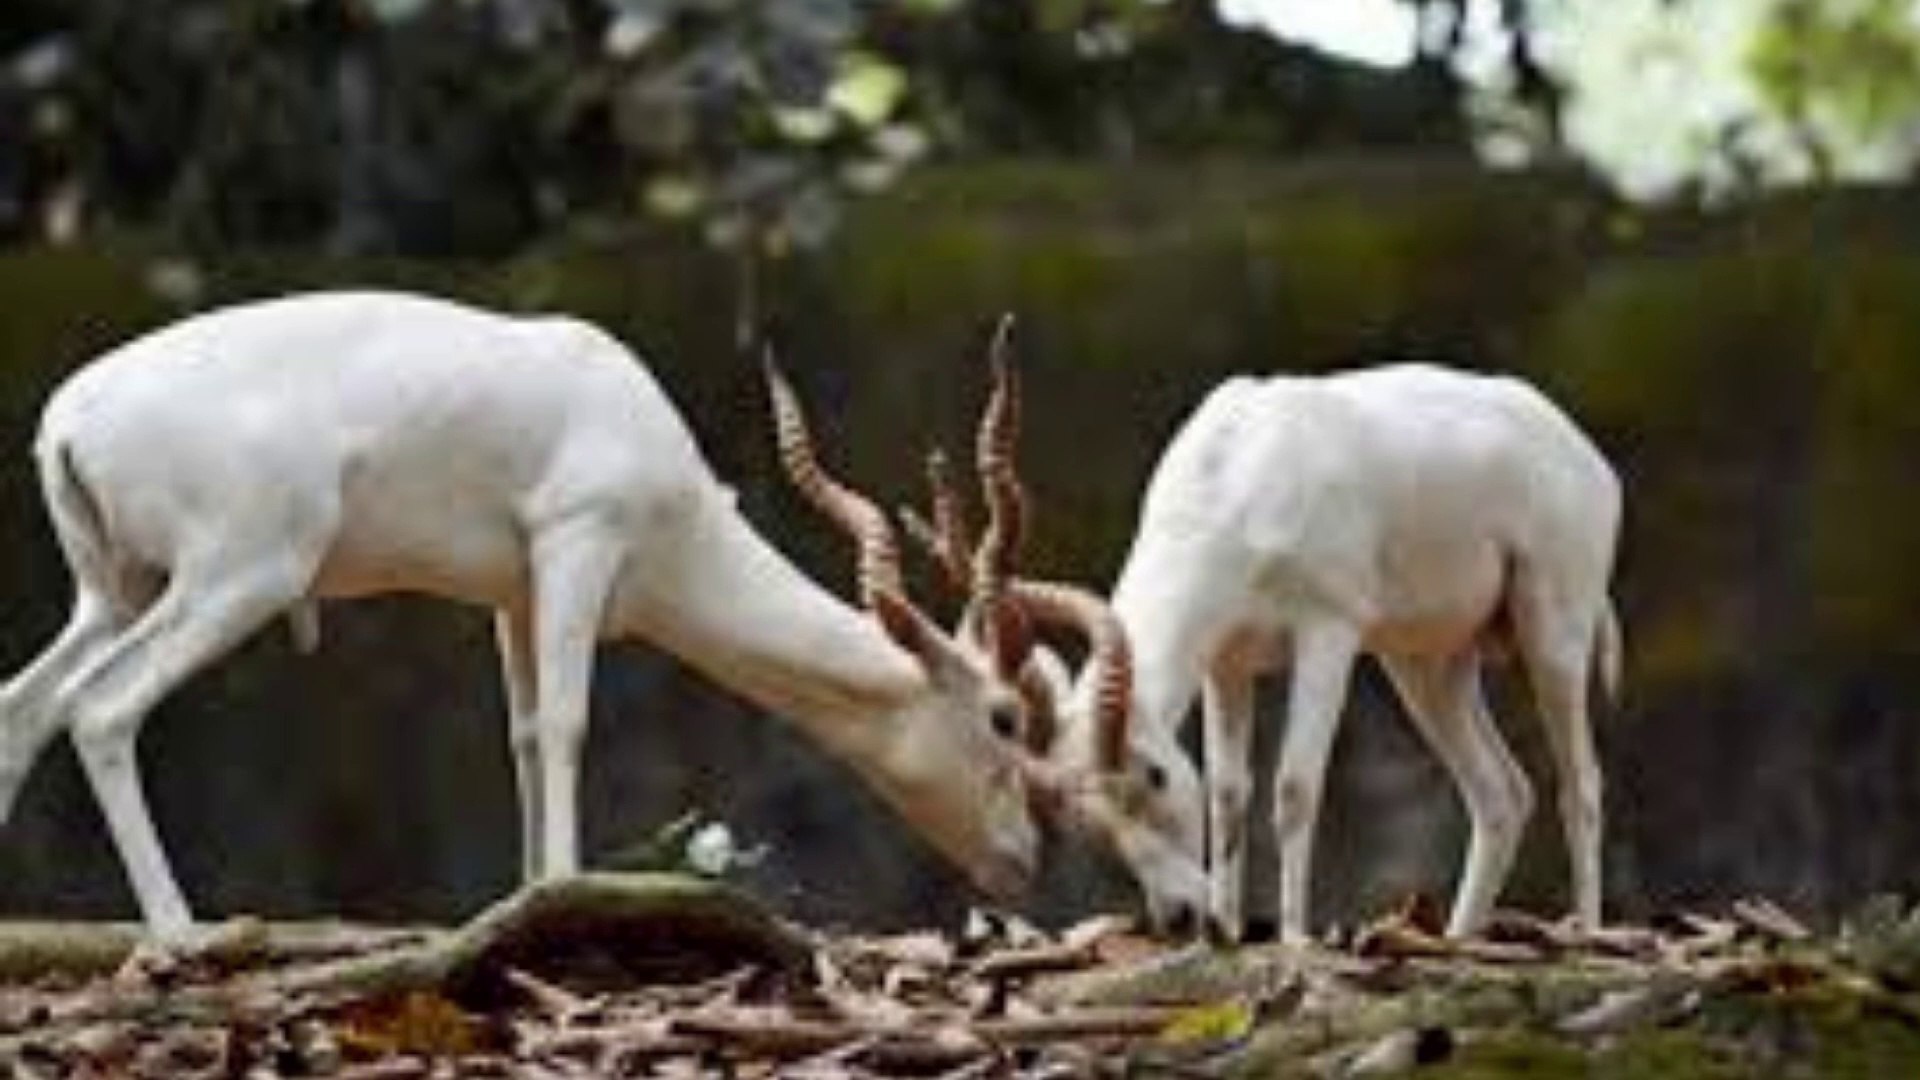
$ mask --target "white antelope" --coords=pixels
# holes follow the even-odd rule
[[[1530,678],[1556,771],[1576,916],[1597,925],[1601,910],[1602,779],[1592,743],[1587,686],[1595,674],[1610,695],[1618,680],[1620,637],[1608,592],[1621,510],[1621,487],[1607,462],[1555,405],[1522,381],[1403,364],[1328,377],[1236,378],[1214,389],[1172,440],[1151,477],[1135,538],[1111,600],[1134,649],[1132,771],[1152,778],[1145,800],[1095,807],[1156,910],[1181,914],[1195,901],[1191,876],[1130,853],[1206,841],[1210,916],[1219,934],[1240,936],[1255,676],[1284,666],[1292,676],[1273,806],[1279,857],[1279,929],[1290,940],[1307,934],[1313,843],[1327,764],[1354,661],[1363,652],[1378,657],[1421,736],[1448,770],[1466,805],[1472,833],[1447,932],[1466,935],[1484,923],[1509,872],[1534,795],[1485,706],[1480,671],[1490,652],[1514,647]],[[1062,706],[1067,761],[1090,755],[1090,678],[1082,677],[1078,698]],[[1204,711],[1205,792],[1176,738],[1196,692]]]
[[[327,292],[250,304],[182,320],[114,350],[72,376],[47,402],[34,448],[44,497],[76,589],[70,619],[54,643],[0,690],[0,822],[39,753],[57,732],[70,733],[150,930],[177,939],[193,924],[143,797],[134,740],[147,712],[186,678],[280,615],[309,622],[313,600],[407,590],[492,608],[511,717],[509,728],[521,808],[523,868],[529,877],[567,874],[578,867],[576,790],[594,647],[599,638],[643,638],[795,723],[864,778],[927,839],[989,891],[1008,892],[1028,880],[1037,856],[1023,753],[1008,733],[1021,726],[1019,695],[975,651],[939,630],[904,597],[890,523],[868,501],[821,474],[785,383],[773,378],[783,458],[805,495],[859,541],[861,611],[840,603],[779,556],[737,512],[733,492],[714,477],[673,405],[637,359],[605,332],[570,318],[512,318],[426,298],[375,292]]]

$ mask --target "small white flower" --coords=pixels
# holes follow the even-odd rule
[[[688,838],[684,850],[685,860],[689,867],[700,874],[715,877],[721,876],[738,863],[740,852],[730,829],[722,822],[711,822],[700,827]]]

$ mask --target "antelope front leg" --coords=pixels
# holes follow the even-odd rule
[[[1214,670],[1203,685],[1203,716],[1206,762],[1209,911],[1213,932],[1224,941],[1238,941],[1244,932],[1243,901],[1248,806],[1252,792],[1251,761],[1254,698],[1252,677],[1246,672]]]
[[[580,865],[577,813],[580,752],[587,725],[593,659],[612,583],[625,552],[614,527],[594,519],[580,518],[551,527],[534,540],[534,634],[536,650],[537,727],[540,810],[540,877],[551,878],[577,873]]]
[[[509,741],[513,764],[521,825],[520,838],[521,880],[529,883],[537,880],[544,862],[541,851],[543,837],[539,739],[536,719],[537,685],[531,623],[526,608],[500,609],[495,614],[496,643],[501,665],[508,716]]]
[[[1328,760],[1344,703],[1351,669],[1358,647],[1358,635],[1346,625],[1328,624],[1303,628],[1294,634],[1287,725],[1274,787],[1273,819],[1279,854],[1279,927],[1282,940],[1293,942],[1307,941],[1313,847]]]

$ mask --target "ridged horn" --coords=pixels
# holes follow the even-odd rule
[[[1090,642],[1088,663],[1093,674],[1096,766],[1103,772],[1116,773],[1126,770],[1129,757],[1133,669],[1130,645],[1121,621],[1104,600],[1086,590],[1064,584],[1018,580],[1011,584],[1010,596],[1036,620],[1066,625],[1086,634]]]
[[[877,592],[885,591],[902,600],[906,598],[899,551],[891,523],[872,501],[832,477],[819,462],[805,417],[795,393],[769,347],[762,360],[769,391],[780,461],[793,485],[812,506],[855,540],[858,552],[858,589],[862,604],[873,610]]]

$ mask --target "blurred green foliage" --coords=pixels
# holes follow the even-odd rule
[[[1422,27],[1414,60],[1400,71],[1355,66],[1223,21],[1211,0],[463,0],[16,0],[0,10],[0,239],[74,239],[117,226],[156,229],[203,252],[235,245],[316,245],[333,254],[504,255],[566,226],[622,234],[653,220],[679,223],[735,256],[743,319],[759,315],[759,263],[825,242],[853,198],[890,187],[911,168],[938,155],[978,162],[1008,153],[1115,162],[1396,148],[1471,158],[1476,135],[1523,132],[1541,162],[1566,162],[1559,115],[1576,90],[1539,58],[1543,0],[1500,0],[1475,44],[1462,0],[1412,0]],[[1920,39],[1899,0],[1757,0],[1768,18],[1747,57],[1769,110],[1787,118],[1814,161],[1864,140],[1902,162],[1920,95]],[[1474,85],[1459,73],[1470,64],[1499,72]]]
[[[495,255],[535,241],[561,223],[619,232],[649,218],[684,223],[719,247],[755,262],[823,242],[852,196],[884,189],[937,150],[978,156],[1012,151],[1109,156],[1379,144],[1465,147],[1453,83],[1429,66],[1407,78],[1356,70],[1222,23],[1210,3],[1139,0],[781,0],[176,0],[21,0],[0,11],[0,236],[72,239],[116,223],[159,229],[204,251],[237,244],[317,244],[334,254]]]
[[[157,224],[197,244],[320,242],[336,252],[493,253],[524,242],[556,222],[593,214],[690,220],[719,247],[775,253],[818,241],[831,227],[844,192],[883,186],[930,147],[908,112],[906,74],[870,44],[865,6],[856,0],[802,0],[773,4],[704,0],[503,0],[414,2],[186,0],[170,5],[88,0],[74,5],[31,3],[0,18],[0,92],[25,123],[0,132],[0,154],[21,173],[14,214],[42,216],[30,229],[64,237],[116,218]]]
[[[1793,123],[1819,171],[1827,171],[1836,143],[1874,143],[1890,138],[1907,138],[1920,106],[1920,31],[1911,5],[1903,0],[1775,0],[1768,9],[1766,22],[1751,48],[1748,62],[1770,104]]]

